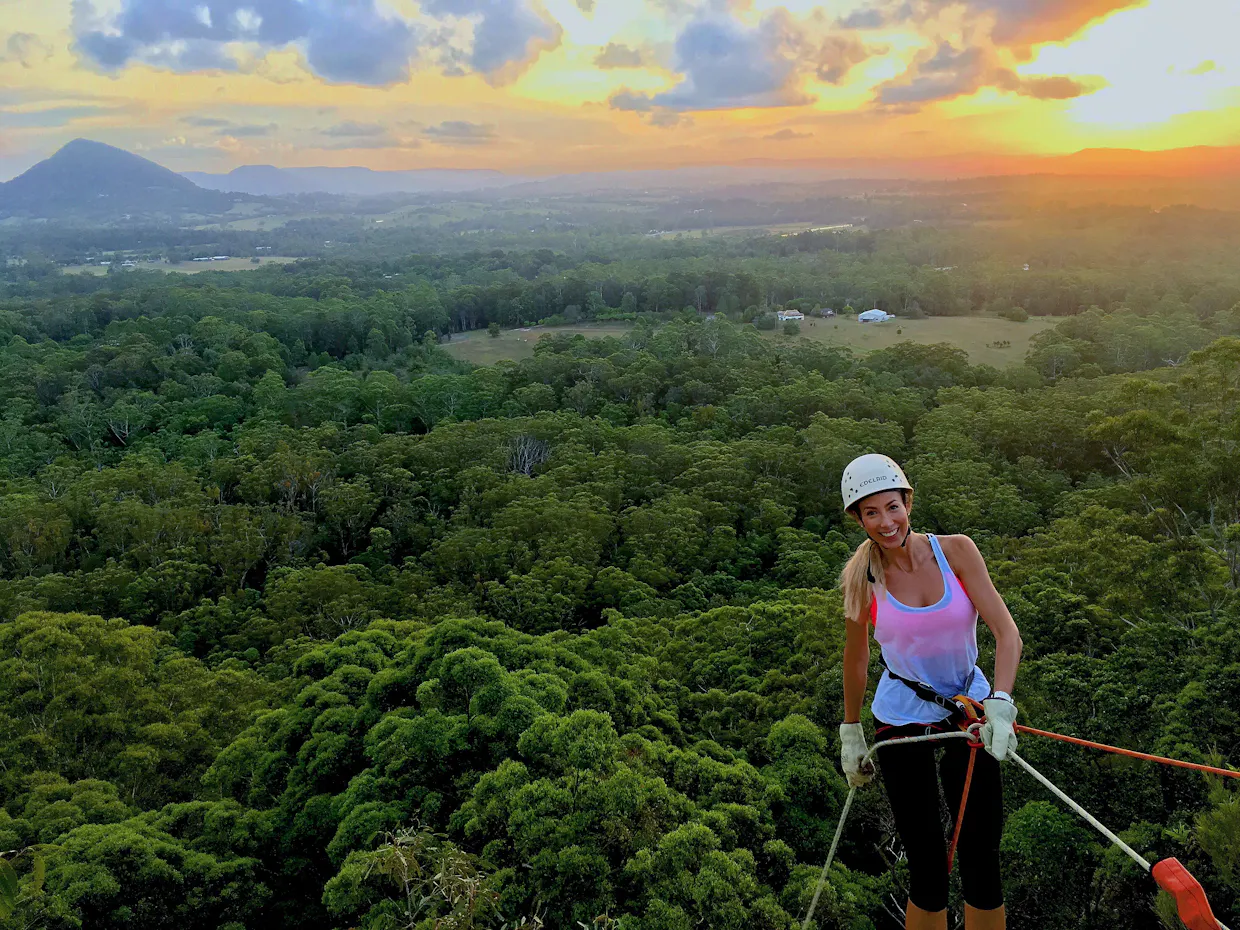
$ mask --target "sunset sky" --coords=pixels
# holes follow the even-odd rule
[[[1094,147],[1152,149],[1240,144],[1240,3],[1235,0],[731,0],[0,0],[0,180],[16,174],[76,136],[125,147],[177,170],[226,171],[241,164],[366,165],[375,168],[476,167],[528,174],[826,158],[883,159],[1058,154]]]

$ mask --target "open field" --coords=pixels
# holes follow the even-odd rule
[[[877,324],[862,324],[850,319],[830,320],[805,320],[799,337],[865,352],[908,341],[930,344],[943,342],[958,346],[967,352],[971,361],[1001,368],[1023,361],[1033,336],[1058,322],[1055,318],[1033,318],[1024,323],[981,317],[939,317],[920,320],[895,320]],[[443,347],[457,358],[479,365],[492,365],[503,360],[519,360],[533,356],[535,342],[548,335],[566,333],[593,337],[622,334],[631,327],[625,323],[600,324],[556,327],[536,327],[503,331],[498,338],[490,338],[484,329],[457,335]],[[764,338],[782,340],[793,338],[770,332]]]
[[[188,261],[175,264],[160,262],[139,262],[134,270],[155,270],[159,271],[191,274],[207,271],[232,271],[251,270],[267,264],[283,264],[296,261],[295,257],[267,256],[261,258],[257,265],[248,258],[231,258],[223,261],[201,262]],[[84,273],[102,275],[108,273],[110,268],[96,264],[86,265],[66,266],[63,270],[65,274]],[[119,268],[120,260],[113,263],[120,270],[131,270]]]
[[[552,327],[535,326],[527,328],[503,330],[498,338],[491,338],[485,329],[454,335],[451,341],[442,346],[450,353],[458,358],[476,365],[488,366],[504,360],[519,360],[532,357],[537,341],[549,335],[560,334],[580,334],[590,337],[617,336],[623,334],[633,327],[627,323],[601,323]]]
[[[808,319],[801,324],[801,337],[832,345],[848,347],[860,352],[889,347],[903,341],[923,343],[949,343],[965,350],[973,364],[986,364],[1001,368],[1023,361],[1033,337],[1060,321],[1053,317],[1033,317],[1023,324],[995,318],[969,317],[936,317],[919,320],[893,320],[882,323],[861,324],[851,319]],[[766,338],[785,339],[782,335],[768,334]]]
[[[678,237],[694,238],[717,235],[722,236],[755,236],[763,234],[785,236],[795,235],[809,231],[821,231],[855,229],[852,223],[840,223],[824,225],[801,223],[787,223],[783,224],[765,224],[742,226],[724,226],[664,231],[648,235],[652,238],[665,239],[674,239]]]

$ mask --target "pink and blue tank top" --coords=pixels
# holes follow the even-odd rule
[[[938,603],[922,608],[909,607],[901,603],[884,589],[876,592],[871,608],[875,639],[880,643],[884,662],[896,675],[927,685],[936,692],[949,698],[968,690],[969,696],[980,701],[990,694],[989,682],[976,664],[978,653],[976,634],[978,613],[962,584],[950,567],[935,536],[928,535],[943,580],[944,592]],[[910,687],[884,673],[880,679],[872,705],[875,718],[893,725],[936,723],[948,717],[948,712],[934,703],[919,698]]]

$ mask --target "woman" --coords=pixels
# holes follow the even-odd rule
[[[843,768],[853,786],[868,784],[873,774],[859,717],[867,685],[871,623],[886,666],[872,704],[878,743],[895,738],[957,729],[948,709],[930,698],[964,694],[983,703],[987,720],[980,734],[988,754],[978,752],[958,845],[967,930],[1000,930],[1006,926],[999,866],[999,843],[1002,830],[1002,792],[999,765],[1016,746],[1014,727],[1016,709],[1011,697],[1022,647],[1018,629],[991,580],[981,554],[968,535],[935,537],[910,531],[913,490],[900,467],[885,455],[861,455],[846,467],[841,484],[845,510],[866,530],[867,537],[841,572],[847,631],[844,659],[845,722],[840,727]],[[909,863],[911,889],[906,914],[906,930],[946,930],[949,866],[938,789],[940,779],[953,817],[959,808],[970,751],[964,739],[882,747],[876,755]],[[996,638],[995,690],[977,666],[976,626],[979,613]]]

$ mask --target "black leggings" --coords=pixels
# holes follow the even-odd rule
[[[894,814],[896,826],[908,858],[910,874],[910,901],[923,911],[936,912],[946,909],[948,901],[947,841],[940,813],[939,779],[954,824],[963,789],[970,751],[966,739],[882,747],[877,752],[881,774]],[[983,750],[978,750],[956,856],[965,900],[972,907],[988,911],[1003,905],[999,850],[1003,822],[1002,781],[998,762]],[[876,720],[876,742],[945,730],[946,726],[892,726]],[[936,751],[941,752],[936,778]]]

